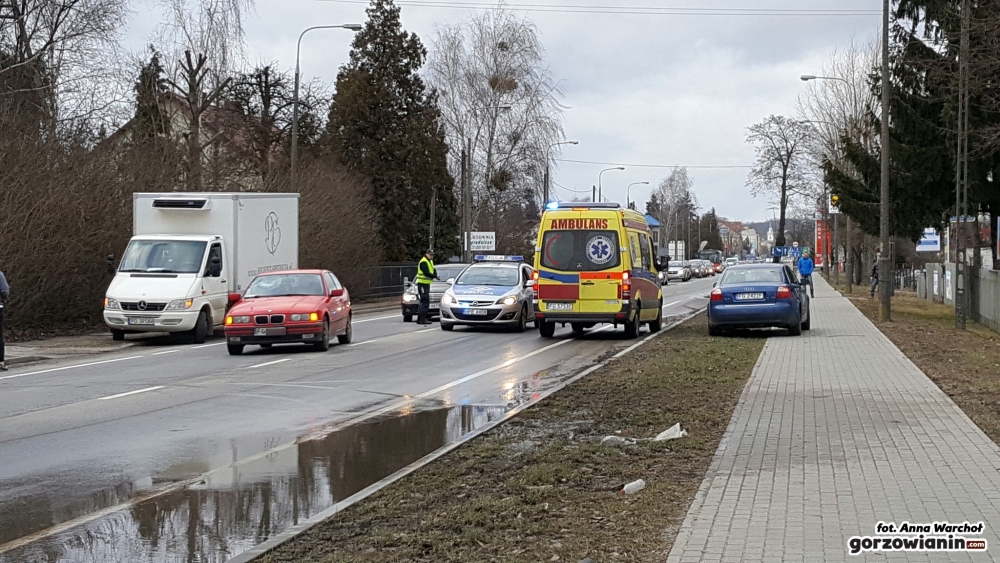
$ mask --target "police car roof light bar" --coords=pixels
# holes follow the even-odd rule
[[[580,208],[595,209],[620,209],[621,207],[620,203],[600,202],[550,202],[546,207],[548,210]]]
[[[524,261],[524,256],[493,255],[474,255],[474,260],[478,262],[486,261],[491,262],[520,262]]]

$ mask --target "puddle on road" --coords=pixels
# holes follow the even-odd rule
[[[515,399],[504,406],[462,406],[401,413],[342,428],[320,439],[306,441],[244,463],[212,473],[202,484],[166,493],[0,555],[1,563],[56,562],[221,562],[252,547],[344,499],[443,446],[504,415],[517,404],[531,397],[521,397],[529,389],[519,383],[504,384],[505,398]]]

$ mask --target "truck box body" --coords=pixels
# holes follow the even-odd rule
[[[115,277],[107,290],[104,317],[116,340],[122,340],[125,332],[192,332],[197,342],[223,325],[231,293],[242,293],[258,273],[298,268],[298,194],[218,193],[135,193],[133,197],[133,237],[125,251]]]

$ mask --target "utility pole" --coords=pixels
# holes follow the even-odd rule
[[[879,258],[880,319],[884,322],[891,322],[892,264],[890,237],[889,166],[890,137],[889,133],[890,105],[889,48],[889,20],[890,0],[883,0],[882,45],[882,71],[881,134],[882,147],[881,154],[880,224],[881,252]]]
[[[596,185],[593,185],[592,190],[592,202],[596,202],[597,200],[597,189]]]
[[[969,0],[962,0],[958,102],[957,127],[956,189],[956,217],[954,237],[956,246],[956,281],[955,294],[956,328],[966,330],[969,304],[965,284],[967,277],[966,258],[967,242],[965,238],[965,220],[968,212],[967,189],[968,159],[968,114],[969,108],[968,81],[969,29]]]
[[[461,257],[464,263],[466,259],[467,236],[469,215],[467,210],[468,196],[467,176],[468,172],[467,167],[467,160],[468,156],[466,143],[463,143],[461,156],[460,171],[461,212],[461,225],[460,227],[462,240],[461,247]]]
[[[839,285],[839,272],[840,268],[839,253],[839,240],[838,235],[839,213],[833,213],[834,227],[834,239],[833,250],[834,248],[833,261],[834,275],[835,285]]]
[[[852,265],[853,257],[853,253],[851,247],[851,221],[850,216],[846,216],[846,232],[845,255],[845,271],[848,295],[852,293],[853,285],[853,269]]]
[[[549,163],[547,158],[546,160],[544,173],[543,186],[543,196],[542,209],[544,210],[549,200],[549,188],[550,176]]]
[[[437,187],[435,186],[432,192],[432,196],[430,204],[430,224],[429,245],[429,249],[435,249],[435,229],[436,201]]]

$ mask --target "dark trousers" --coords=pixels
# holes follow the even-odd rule
[[[814,298],[814,287],[812,277],[811,275],[802,275],[802,286],[809,285],[810,296]]]
[[[417,283],[419,302],[417,314],[418,314],[418,321],[424,321],[429,310],[430,300],[430,284],[421,284]]]
[[[5,345],[3,336],[3,332],[4,308],[0,306],[0,363],[5,362]]]

